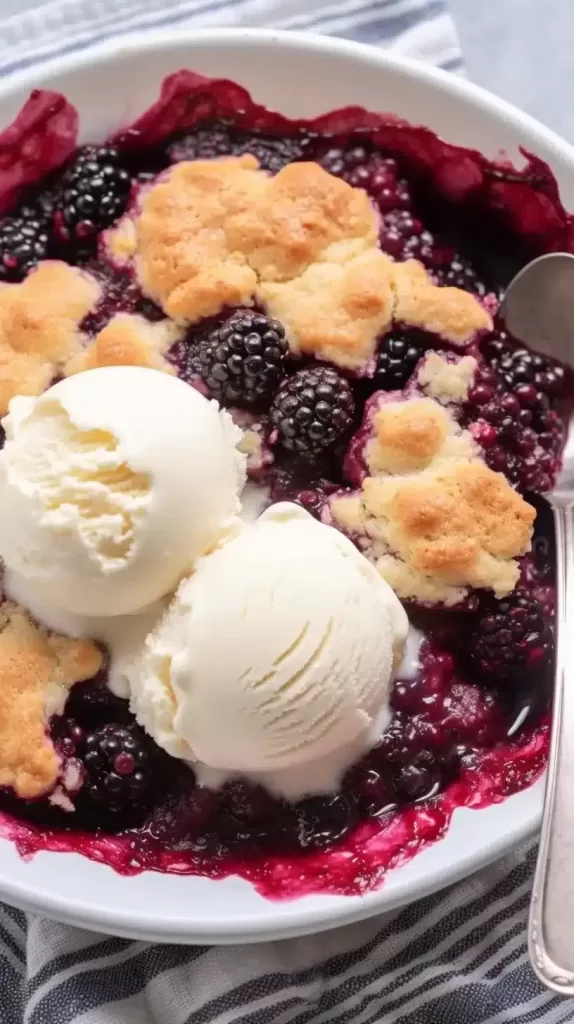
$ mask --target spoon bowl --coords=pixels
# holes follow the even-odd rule
[[[511,335],[531,348],[574,369],[574,254],[558,252],[543,255],[531,261],[516,274],[508,288],[501,305],[500,313]]]

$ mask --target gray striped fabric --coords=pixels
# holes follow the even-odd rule
[[[525,943],[527,911],[535,851],[531,846],[468,881],[400,911],[321,936],[235,948],[160,946],[88,933],[0,906],[0,1024],[293,1024],[503,1024],[507,1022],[555,1024],[574,1020],[574,1004],[542,989],[529,968]],[[263,0],[50,0],[0,0],[0,12],[11,6],[20,13],[0,22],[0,73],[7,74],[60,53],[77,51],[114,33],[171,25],[263,25],[315,30],[380,44],[450,69],[461,67],[454,28],[441,0]]]
[[[23,914],[8,907],[0,908],[0,950],[4,958],[0,982],[0,1021],[4,1024],[159,1024],[376,1024],[503,1024],[507,1022],[553,1024],[574,1020],[574,1003],[541,988],[529,966],[525,942],[527,911],[536,849],[532,846],[463,883],[395,913],[319,936],[236,948],[161,946],[96,935]]]

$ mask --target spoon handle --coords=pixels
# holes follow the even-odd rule
[[[556,663],[552,738],[545,807],[530,913],[529,934],[529,952],[535,971],[543,983],[564,995],[574,995],[574,656],[574,520],[574,504],[572,500],[553,507],[555,521],[557,572]]]

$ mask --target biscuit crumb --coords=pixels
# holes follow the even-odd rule
[[[473,295],[460,289],[435,285],[425,268],[416,259],[395,264],[394,284],[395,288],[395,304],[394,317],[396,321],[425,330],[441,337],[453,344],[464,347],[480,332],[492,331],[493,327],[492,318]]]
[[[371,475],[401,475],[410,474],[447,461],[472,460],[476,454],[476,445],[470,433],[462,429],[448,410],[431,398],[415,397],[411,399],[383,404],[375,414],[372,422],[373,436],[366,446],[366,463]]]
[[[378,336],[390,329],[393,305],[391,262],[380,250],[375,249],[351,257],[347,262],[344,258],[345,253],[340,253],[341,262],[316,263],[309,267],[302,276],[286,283],[260,285],[257,294],[269,314],[283,323],[291,350],[295,355],[306,354],[313,355],[347,369],[357,369],[368,363],[374,356]]]
[[[127,267],[135,255],[138,247],[136,224],[134,218],[128,213],[123,216],[113,227],[102,233],[102,243],[116,265],[120,267]]]
[[[424,392],[432,398],[446,405],[454,403],[461,403],[465,401],[475,376],[478,364],[475,358],[471,356],[465,356],[461,358],[451,359],[439,352],[431,351],[426,356],[418,372],[418,382]]]
[[[56,784],[60,767],[58,756],[46,732],[49,716],[62,712],[69,690],[75,683],[91,678],[100,670],[104,659],[101,652],[90,640],[75,640],[47,632],[32,621],[23,608],[6,600],[0,606],[0,786],[12,788],[21,799],[34,799],[40,797]]]
[[[167,320],[156,323],[151,323],[141,316],[121,313],[114,316],[88,347],[74,356],[63,369],[66,377],[86,370],[106,366],[126,365],[157,369],[174,374],[176,369],[162,357],[181,336],[182,332],[172,321]]]

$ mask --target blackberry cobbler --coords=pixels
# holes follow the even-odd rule
[[[59,94],[35,93],[0,141],[0,409],[7,435],[2,483],[41,472],[49,514],[75,502],[89,520],[89,538],[111,561],[127,552],[127,492],[144,500],[151,476],[120,459],[106,414],[98,431],[68,417],[66,399],[90,408],[92,371],[121,366],[101,407],[119,408],[143,379],[137,431],[142,446],[161,447],[181,501],[163,520],[162,593],[148,591],[150,567],[128,583],[147,608],[128,636],[76,627],[80,616],[129,615],[120,574],[112,601],[72,574],[60,597],[69,619],[53,616],[48,573],[38,590],[30,568],[40,549],[36,527],[27,535],[25,506],[3,501],[4,600],[0,608],[0,794],[3,830],[25,855],[40,849],[77,850],[129,874],[146,868],[219,877],[236,872],[272,898],[316,892],[358,893],[379,884],[384,872],[445,833],[456,806],[485,807],[531,784],[545,769],[553,650],[554,561],[551,519],[544,501],[559,472],[571,386],[563,367],[525,349],[505,333],[496,317],[501,291],[516,268],[541,251],[574,250],[574,231],[548,166],[529,154],[523,171],[442,142],[427,130],[354,108],[297,123],[262,109],[239,86],[180,72],[166,80],[156,106],[106,144],[76,148],[77,113]],[[219,514],[226,536],[197,528],[185,574],[169,560],[204,499],[197,481],[221,490]],[[86,460],[106,450],[104,483],[116,502],[94,510],[87,495],[93,479],[78,461],[64,498],[65,454],[74,444]],[[267,511],[246,526],[227,516],[226,473],[239,490],[247,471],[243,500]],[[187,707],[174,675],[174,646],[182,637],[197,693]],[[146,685],[124,688],[125,647],[144,650]],[[270,657],[270,671],[245,654],[246,634]],[[188,433],[188,455],[171,471],[180,423]],[[282,649],[281,624],[299,615],[296,641]],[[283,664],[300,646],[304,664],[283,684]],[[242,693],[249,685],[261,703],[247,725]],[[108,536],[96,536],[104,512],[115,524]],[[204,431],[221,430],[218,452]],[[213,694],[226,696],[212,715]]]

